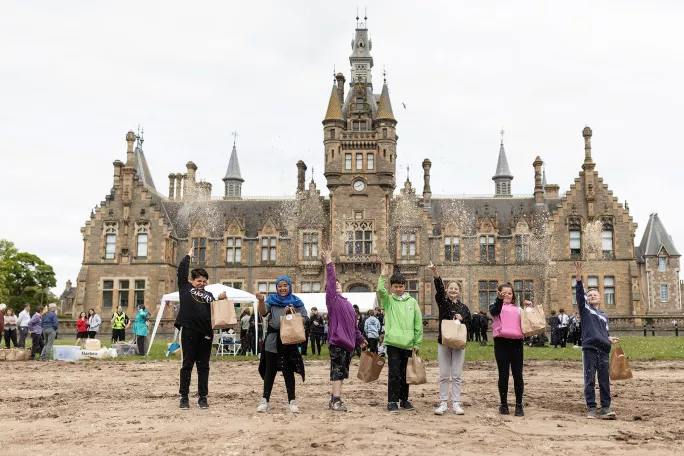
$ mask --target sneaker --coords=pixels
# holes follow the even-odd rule
[[[331,409],[332,411],[341,412],[346,412],[347,410],[346,406],[343,403],[340,399],[338,399],[331,405]]]
[[[509,415],[509,409],[507,404],[501,404],[499,408],[499,413],[503,415]]]
[[[296,404],[295,400],[291,400],[288,405],[289,411],[294,414],[298,414],[299,413],[299,409],[297,405]]]
[[[455,402],[453,404],[453,413],[456,415],[464,415],[465,413],[464,409],[463,409],[459,403]]]
[[[415,409],[413,405],[407,400],[405,401],[401,401],[400,404],[400,408],[405,411],[414,411]]]
[[[257,408],[256,411],[259,413],[264,413],[268,411],[269,409],[269,402],[264,398],[262,398],[260,404]]]
[[[389,402],[387,406],[387,408],[388,412],[392,413],[396,413],[399,412],[399,408],[396,402]]]
[[[521,404],[517,404],[515,405],[515,409],[514,416],[516,416],[520,417],[524,416],[523,405]]]
[[[187,396],[182,396],[181,395],[179,408],[182,409],[189,409],[189,400]]]
[[[589,408],[587,415],[587,419],[596,419],[597,417],[597,413],[596,408]]]
[[[443,415],[448,409],[447,402],[445,401],[441,402],[438,408],[434,410],[434,414],[437,415]]]
[[[607,419],[611,420],[616,419],[616,413],[609,408],[611,407],[603,407],[601,408],[600,417],[602,419]]]
[[[198,405],[200,409],[208,409],[209,407],[208,403],[207,398],[206,396],[200,396],[198,400]]]

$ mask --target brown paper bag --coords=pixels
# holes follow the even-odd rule
[[[305,341],[306,339],[303,317],[297,312],[280,316],[280,334],[281,342],[286,345],[297,344]]]
[[[227,329],[237,324],[237,319],[235,311],[234,302],[228,299],[223,300],[219,300],[211,302],[211,320],[213,329]]]
[[[425,362],[419,357],[414,354],[407,362],[406,377],[406,383],[412,385],[418,385],[427,383],[425,366]]]
[[[9,352],[9,350],[4,349],[0,349],[0,361],[5,361],[7,356]]]
[[[521,326],[524,337],[528,337],[538,335],[544,333],[546,329],[546,321],[543,308],[540,304],[535,306],[525,307],[521,309]]]
[[[442,344],[443,345],[450,348],[461,349],[466,348],[467,336],[467,330],[466,326],[457,320],[442,320],[441,324]]]
[[[359,364],[359,371],[356,377],[366,383],[372,382],[378,379],[382,371],[385,364],[385,360],[377,354],[366,350],[362,352]]]
[[[609,375],[611,380],[623,380],[630,379],[633,377],[631,369],[629,365],[628,360],[622,348],[619,344],[616,344],[611,354],[609,370]]]

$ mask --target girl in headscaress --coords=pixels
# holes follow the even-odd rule
[[[189,409],[189,401],[188,397],[193,367],[196,363],[198,380],[198,407],[204,409],[208,408],[207,396],[208,390],[209,364],[214,331],[211,322],[211,302],[215,300],[212,294],[204,289],[208,281],[208,272],[202,268],[193,269],[190,274],[192,280],[188,280],[189,266],[195,247],[191,247],[187,255],[181,260],[178,270],[178,280],[180,307],[174,325],[180,332],[182,366],[180,372],[180,409]],[[219,296],[219,300],[227,298],[223,291]]]
[[[443,281],[434,265],[431,261],[427,267],[432,273],[434,277],[436,301],[438,305],[439,315],[438,356],[440,372],[439,379],[439,394],[440,404],[434,413],[442,416],[448,409],[447,403],[449,395],[449,384],[451,379],[452,392],[453,414],[463,415],[464,411],[461,406],[462,371],[465,355],[465,348],[461,349],[452,348],[442,345],[441,320],[451,320],[455,319],[468,326],[471,321],[471,314],[469,310],[459,299],[461,292],[459,284],[455,281],[450,281],[446,290]]]
[[[497,286],[498,295],[496,301],[490,305],[490,313],[492,317],[492,323],[495,357],[497,364],[499,377],[498,384],[501,404],[498,411],[505,415],[509,414],[507,399],[508,390],[509,370],[513,373],[516,400],[515,411],[515,416],[524,416],[522,398],[524,389],[523,374],[523,335],[521,326],[520,309],[517,305],[512,285],[508,282]],[[532,306],[531,301],[525,301],[525,306]]]
[[[263,396],[257,412],[263,413],[269,410],[270,395],[277,372],[282,371],[285,382],[288,398],[288,408],[291,413],[299,413],[295,398],[295,372],[299,373],[304,381],[305,377],[304,364],[297,344],[283,345],[280,338],[280,316],[296,312],[307,319],[307,312],[302,301],[292,293],[292,284],[290,278],[286,276],[279,276],[276,281],[276,293],[272,293],[264,301],[264,296],[260,293],[256,293],[259,313],[264,317],[268,316],[268,326],[264,344],[264,351],[260,359],[259,372],[264,382]]]

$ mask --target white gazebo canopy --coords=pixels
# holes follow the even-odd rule
[[[352,292],[348,293],[342,293],[343,296],[350,301],[352,305],[356,304],[359,308],[359,312],[363,313],[375,308],[378,307],[377,298],[377,294],[374,292]],[[323,314],[327,313],[326,300],[326,293],[300,293],[296,295],[304,302],[306,310],[310,314],[312,307],[316,307],[319,313]]]

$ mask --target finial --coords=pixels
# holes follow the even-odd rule
[[[504,132],[503,125],[502,128],[500,132],[501,138],[501,144],[503,145]]]
[[[312,166],[311,182],[313,185],[314,181],[314,167]]]
[[[367,22],[367,7],[364,7],[364,22],[368,23]]]
[[[383,76],[384,84],[386,84],[386,69],[384,65],[383,66]]]
[[[235,131],[234,131],[230,134],[233,135],[234,139],[234,145],[233,143],[234,147],[236,143],[236,138],[238,135],[239,134]]]
[[[357,7],[357,13],[356,15],[357,27],[358,29],[359,24],[359,20],[358,5]]]
[[[409,176],[410,174],[410,168],[411,167],[407,166],[407,182],[411,181],[410,180]]]
[[[336,68],[334,64],[333,69],[333,81],[336,82]]]
[[[143,126],[140,130],[139,137],[138,139],[140,144],[140,148],[142,149],[144,141],[144,128]]]

